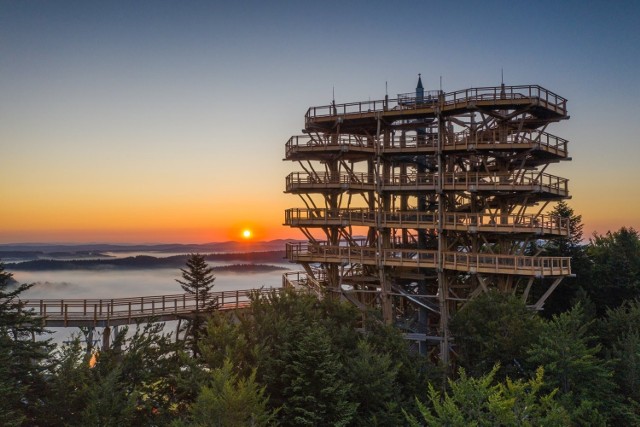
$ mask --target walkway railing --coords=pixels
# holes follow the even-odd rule
[[[564,197],[568,196],[568,179],[553,175],[536,171],[514,172],[509,173],[461,172],[444,174],[443,187],[444,191],[525,191],[544,192]],[[372,191],[376,190],[376,175],[369,173],[343,173],[332,175],[324,172],[311,174],[306,172],[293,172],[286,177],[286,191],[322,191],[327,190]],[[438,184],[438,174],[428,173],[412,173],[408,174],[394,174],[388,177],[384,177],[381,186],[383,191],[435,191]]]
[[[196,309],[196,300],[194,294],[175,294],[167,295],[133,297],[106,299],[53,299],[25,300],[25,308],[33,310],[35,314],[43,318],[46,326],[54,327],[81,326],[109,326],[134,323],[147,319],[155,319],[160,321],[173,320],[192,314]],[[250,297],[254,294],[265,294],[280,289],[262,288],[260,289],[214,292],[210,293],[205,300],[199,299],[198,309],[202,311],[211,310],[229,310],[246,308],[250,303]]]
[[[443,135],[443,147],[444,151],[497,150],[503,149],[516,150],[529,150],[534,149],[563,158],[567,157],[567,140],[548,133],[535,130],[524,130],[503,135],[496,129],[480,131],[474,135],[469,135],[468,131],[452,134]],[[287,159],[299,152],[309,153],[314,151],[325,152],[331,148],[342,151],[354,151],[371,153],[375,151],[375,143],[372,137],[369,141],[366,137],[351,134],[329,135],[320,134],[318,135],[296,135],[291,137],[285,145],[285,152]],[[380,149],[382,153],[394,154],[405,153],[436,153],[438,142],[437,133],[427,132],[423,135],[407,135],[400,133],[390,135],[389,140],[381,142]]]
[[[411,267],[418,268],[439,268],[439,256],[437,251],[433,250],[403,249],[390,248],[379,251],[375,248],[356,246],[334,246],[318,244],[288,243],[286,247],[288,259],[294,262],[355,264],[368,265],[377,265],[379,257],[385,266]],[[483,273],[514,274],[539,277],[550,276],[563,276],[571,274],[570,257],[534,257],[530,256],[483,253],[442,252],[442,268],[472,273]]]
[[[310,107],[305,116],[308,122],[315,118],[354,114],[359,115],[392,110],[416,110],[438,106],[452,108],[462,107],[474,102],[486,102],[503,104],[509,101],[515,103],[536,101],[560,114],[566,114],[566,99],[538,85],[517,85],[515,86],[503,86],[470,88],[442,94],[436,99],[430,98],[428,102],[423,98],[412,98],[404,95],[397,99],[385,100],[375,100],[338,104]]]
[[[292,208],[285,211],[285,225],[296,227],[303,226],[311,227],[334,226],[375,226],[399,228],[432,229],[438,227],[438,214],[431,212],[403,211],[388,211],[378,212],[363,208],[337,209],[320,209]],[[565,236],[569,234],[570,219],[556,216],[542,214],[538,215],[506,215],[486,213],[469,213],[445,212],[443,228],[450,230],[489,232],[520,232],[559,235]]]

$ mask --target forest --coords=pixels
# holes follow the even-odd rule
[[[581,217],[563,202],[556,207],[556,213],[572,219],[572,237],[552,242],[539,242],[546,254],[572,256],[573,277],[564,281],[539,313],[529,309],[519,296],[490,291],[465,304],[451,319],[455,358],[454,367],[439,366],[435,360],[418,353],[396,328],[381,322],[377,312],[362,313],[340,301],[292,292],[255,297],[249,310],[229,314],[206,309],[190,318],[178,341],[158,323],[142,324],[117,334],[109,348],[85,348],[83,330],[71,341],[59,346],[52,344],[38,319],[21,309],[20,296],[30,285],[10,285],[11,274],[0,263],[0,413],[6,426],[417,426],[597,426],[640,425],[640,236],[632,227],[595,235],[583,242]],[[211,267],[190,257],[182,271],[181,285],[186,292],[204,293],[215,284]]]

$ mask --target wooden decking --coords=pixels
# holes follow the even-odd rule
[[[105,327],[132,324],[144,321],[163,321],[176,320],[182,317],[187,317],[195,311],[195,296],[190,294],[176,294],[172,295],[147,296],[106,299],[53,299],[25,300],[25,309],[32,310],[37,315],[43,318],[46,327]],[[262,288],[257,289],[216,292],[210,293],[210,299],[200,303],[200,310],[205,310],[212,305],[215,310],[223,311],[247,308],[250,303],[250,296],[256,293],[264,294],[274,291],[280,292],[280,288],[270,289]]]
[[[543,277],[567,276],[571,274],[570,257],[538,257],[484,253],[444,252],[439,260],[438,251],[432,250],[404,249],[382,249],[379,253],[376,248],[357,246],[333,246],[321,244],[288,243],[287,248],[287,256],[290,261],[308,263],[326,263],[376,265],[381,262],[384,266],[399,267],[426,268],[440,268],[471,273],[488,273]]]

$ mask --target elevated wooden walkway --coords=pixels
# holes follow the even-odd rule
[[[106,299],[53,299],[25,300],[25,309],[32,310],[37,315],[43,318],[46,327],[106,327],[137,323],[145,321],[168,321],[186,317],[192,314],[196,308],[194,294],[175,294],[171,295],[148,296]],[[247,308],[250,303],[250,296],[256,293],[265,294],[274,291],[280,292],[280,288],[262,288],[257,289],[215,292],[210,293],[210,298],[205,301],[200,301],[200,310],[205,310],[213,305],[213,310],[223,311]]]

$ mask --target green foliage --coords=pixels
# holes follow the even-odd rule
[[[344,371],[344,367],[331,347],[331,340],[326,330],[319,327],[313,327],[308,329],[299,342],[292,348],[290,362],[282,377],[284,403],[282,409],[282,417],[286,425],[307,426],[327,425],[336,426],[347,426],[354,416],[358,404],[347,400],[351,386],[343,380],[341,375]]]
[[[514,382],[507,378],[504,382],[493,383],[499,368],[497,364],[491,371],[477,378],[468,376],[463,368],[459,368],[459,379],[449,381],[449,391],[442,396],[430,383],[428,405],[416,399],[420,414],[427,426],[564,426],[569,424],[568,414],[555,400],[555,391],[546,394],[542,393],[544,372],[542,368],[537,370],[535,377],[526,381],[520,380]],[[416,427],[421,425],[416,417],[407,414],[409,424]]]
[[[612,380],[613,374],[611,365],[598,357],[601,347],[593,344],[594,338],[589,333],[592,329],[592,322],[585,323],[581,306],[577,305],[569,311],[553,317],[551,321],[546,322],[541,333],[528,350],[530,363],[544,366],[547,374],[547,390],[558,389],[560,401],[570,412],[574,421],[581,425],[585,419],[596,425],[601,424],[615,412],[619,402],[614,392],[615,386]]]
[[[640,413],[638,402],[640,402],[640,300],[626,301],[619,307],[615,309],[608,309],[605,316],[596,323],[599,337],[604,349],[603,354],[610,360],[614,367],[614,380],[619,389],[619,393],[625,398],[627,411],[637,417]]]
[[[274,293],[266,297],[257,298],[253,301],[251,322],[246,322],[242,325],[247,337],[254,337],[254,346],[261,348],[257,355],[258,379],[267,386],[273,408],[282,407],[278,422],[283,425],[323,425],[344,424],[352,419],[356,405],[347,399],[350,386],[341,379],[345,367],[340,360],[341,353],[345,355],[354,350],[357,342],[356,321],[357,317],[352,308],[327,299],[320,301],[312,296],[287,292],[283,294]]]
[[[225,358],[230,359],[234,375],[246,379],[251,375],[252,367],[256,368],[256,380],[265,387],[270,410],[278,410],[277,420],[280,425],[401,425],[403,421],[401,406],[410,405],[415,395],[423,390],[427,361],[421,356],[410,352],[406,342],[396,329],[373,321],[367,325],[367,333],[358,332],[360,315],[353,307],[329,298],[319,300],[313,296],[288,292],[278,293],[274,292],[265,296],[254,295],[250,313],[234,315],[215,314],[208,322],[206,334],[201,341],[201,361],[213,370],[222,368]]]
[[[560,201],[556,205],[549,213],[549,215],[558,217],[569,220],[569,236],[565,237],[556,238],[551,241],[548,246],[548,250],[552,251],[559,256],[575,256],[577,252],[582,250],[583,227],[582,220],[582,215],[577,215],[571,207],[564,201]]]
[[[187,421],[173,422],[173,426],[185,425],[202,427],[213,426],[221,427],[264,426],[273,425],[275,413],[267,408],[268,399],[265,395],[265,388],[258,385],[255,379],[255,370],[247,379],[239,378],[233,372],[232,362],[226,359],[221,367],[210,372],[208,384],[202,387],[195,402],[190,410],[190,417]]]
[[[185,292],[195,295],[197,300],[206,306],[208,294],[212,290],[215,279],[212,273],[214,269],[207,264],[204,256],[200,254],[191,254],[186,263],[186,268],[181,268],[182,276],[183,280],[177,279],[176,280]]]
[[[355,354],[349,361],[349,369],[347,369],[347,380],[352,386],[349,394],[351,402],[358,402],[357,415],[350,425],[357,426],[380,426],[401,425],[403,420],[399,405],[400,400],[398,394],[400,390],[398,383],[398,374],[402,365],[393,360],[391,354],[376,352],[371,344],[364,340],[359,340]]]
[[[541,326],[541,320],[536,313],[529,310],[521,300],[515,296],[495,291],[490,291],[479,296],[465,305],[453,318],[450,324],[450,329],[455,339],[460,365],[466,369],[472,376],[479,376],[490,371],[492,366],[498,363],[501,367],[497,373],[499,378],[522,376],[524,372],[521,367],[527,356],[526,349],[529,344],[539,333]]]
[[[88,394],[92,378],[89,364],[90,356],[82,347],[79,337],[74,335],[71,340],[56,350],[53,354],[54,363],[49,374],[49,385],[47,397],[43,402],[43,410],[39,419],[39,423],[45,425],[81,425],[80,416],[89,402]]]
[[[32,285],[22,284],[12,285],[12,274],[4,270],[4,265],[0,262],[0,411],[5,425],[19,425],[23,423],[33,423],[42,409],[42,401],[48,392],[44,374],[48,367],[48,361],[52,347],[49,340],[33,340],[37,337],[47,333],[43,326],[42,320],[24,309],[24,304],[19,298],[22,293],[29,289]]]
[[[260,348],[251,348],[255,340],[247,336],[238,323],[234,321],[235,317],[235,313],[223,312],[214,312],[207,322],[205,332],[201,338],[199,345],[200,354],[202,363],[211,369],[215,369],[222,368],[227,360],[232,362],[235,373],[245,377],[250,375],[256,363],[256,355]]]
[[[217,301],[213,300],[209,294],[214,285],[215,277],[213,274],[213,268],[208,265],[203,255],[199,254],[191,254],[187,260],[185,268],[179,269],[182,273],[182,280],[176,279],[184,291],[195,296],[195,309],[192,318],[188,319],[185,334],[185,339],[189,344],[194,355],[198,357],[199,351],[198,344],[200,335],[203,328],[203,321],[200,315],[201,311],[208,312],[217,305]]]
[[[582,242],[583,232],[582,216],[575,213],[573,209],[566,202],[560,201],[549,214],[558,217],[569,220],[569,227],[570,233],[568,237],[558,237],[551,240],[544,245],[544,256],[552,256],[571,257],[571,268],[576,277],[565,277],[561,284],[546,301],[543,314],[550,318],[555,314],[568,310],[571,302],[579,291],[591,282],[591,262],[587,256],[586,249]],[[539,298],[546,289],[534,287],[533,294]]]
[[[190,404],[194,400],[200,386],[198,381],[181,381],[181,378],[200,373],[192,364],[187,363],[179,345],[171,341],[170,336],[162,333],[163,324],[157,323],[138,327],[131,338],[126,338],[126,328],[117,334],[113,346],[98,353],[96,366],[91,370],[91,379],[89,392],[90,400],[84,412],[83,425],[104,425],[112,422],[116,425],[166,425]]]
[[[586,288],[590,295],[600,310],[599,314],[604,314],[606,308],[615,308],[621,305],[625,301],[640,298],[640,239],[637,231],[632,228],[623,227],[615,232],[608,232],[604,235],[594,234],[587,251],[589,256],[593,263],[592,281]]]

